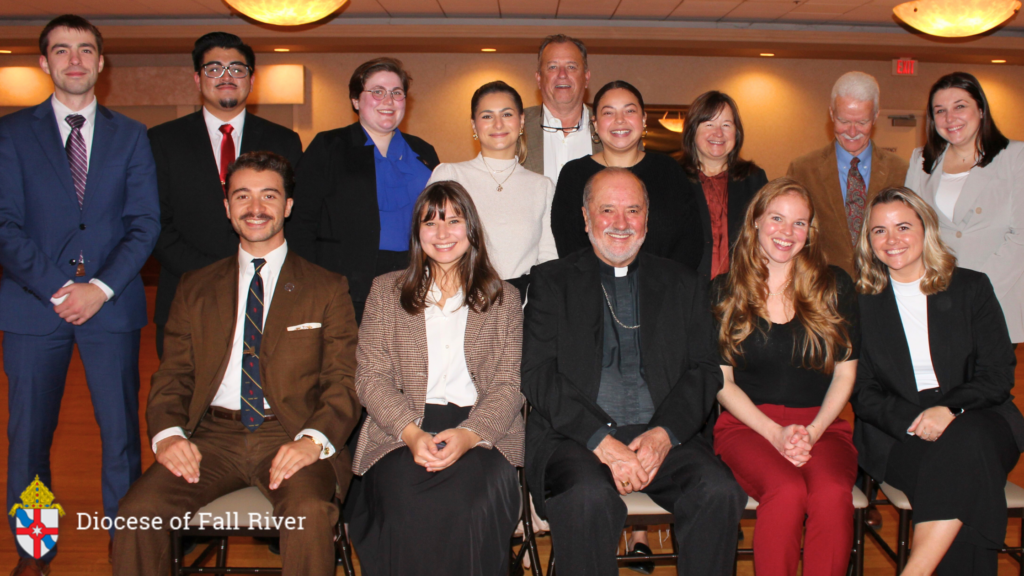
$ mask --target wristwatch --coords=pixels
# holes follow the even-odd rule
[[[954,418],[960,415],[964,412],[964,408],[960,407],[950,406],[946,408],[950,411],[950,412]]]
[[[316,438],[312,436],[307,434],[302,437],[308,439],[320,448],[321,455],[324,455],[325,449],[324,445]]]

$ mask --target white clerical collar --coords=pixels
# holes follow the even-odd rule
[[[629,266],[623,267],[614,267],[615,277],[624,277],[628,275]]]

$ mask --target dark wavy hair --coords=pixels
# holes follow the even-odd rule
[[[688,110],[682,135],[682,156],[680,163],[690,179],[697,182],[701,169],[696,144],[696,134],[700,124],[715,119],[727,106],[732,111],[736,133],[734,149],[727,155],[727,165],[730,179],[742,180],[748,177],[758,168],[754,162],[739,158],[744,139],[744,131],[737,104],[730,96],[722,92],[713,90],[703,93],[695,99]]]
[[[471,99],[471,119],[475,121],[475,116],[478,110],[480,100],[485,96],[498,93],[508,94],[512,99],[521,117],[524,113],[524,108],[523,101],[519,93],[509,85],[503,81],[498,80],[484,84],[475,91]],[[524,163],[528,154],[525,133],[521,132],[516,143],[516,153],[520,165]]]
[[[424,252],[419,237],[421,224],[437,217],[443,220],[451,216],[445,213],[449,208],[465,221],[469,247],[453,269],[458,275],[458,281],[465,296],[464,301],[474,312],[484,313],[495,303],[501,303],[504,295],[502,281],[488,260],[483,228],[476,208],[469,194],[461,184],[453,181],[439,181],[427,186],[420,195],[413,209],[413,220],[410,239],[410,265],[400,277],[400,304],[410,314],[417,314],[427,307],[426,299],[437,272],[432,261]]]
[[[255,71],[255,54],[252,48],[236,35],[225,32],[218,31],[207,33],[195,41],[192,53],[192,58],[195,71],[199,72],[202,68],[206,53],[213,48],[234,49],[240,52],[246,60],[246,65],[250,68],[250,72]]]
[[[280,175],[283,181],[285,198],[292,198],[295,185],[294,170],[290,163],[285,157],[269,151],[253,151],[242,154],[229,166],[225,180],[227,184],[225,194],[229,190],[232,176],[238,171],[244,169],[250,169],[257,172],[272,171]]]
[[[986,167],[1009,143],[1008,138],[1003,135],[994,122],[984,91],[974,75],[964,72],[954,72],[940,78],[932,87],[929,93],[926,120],[927,141],[923,151],[923,169],[927,174],[931,174],[939,158],[946,149],[947,141],[939,135],[935,126],[933,104],[934,95],[942,89],[958,88],[967,92],[975,102],[981,114],[981,124],[977,138],[977,149],[981,157],[977,164],[978,167]]]

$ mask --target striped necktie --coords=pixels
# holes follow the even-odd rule
[[[77,114],[70,114],[64,119],[72,128],[65,147],[70,166],[77,198],[81,210],[83,205],[88,171],[88,159],[86,146],[81,129],[85,122],[84,116]]]
[[[265,259],[256,258],[251,261],[255,267],[255,273],[250,284],[245,311],[245,319],[243,333],[242,377],[241,382],[241,410],[242,422],[250,431],[254,431],[264,422],[264,399],[260,371],[260,352],[263,328],[264,306],[264,287],[260,272],[265,264]]]

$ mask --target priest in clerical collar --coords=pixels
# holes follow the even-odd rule
[[[626,507],[619,495],[641,490],[675,516],[679,574],[732,575],[738,523],[747,498],[726,466],[714,455],[710,443],[700,433],[722,383],[705,289],[695,272],[673,261],[640,251],[647,231],[648,197],[642,181],[626,168],[608,168],[593,176],[585,187],[582,207],[592,247],[534,267],[525,315],[522,390],[534,408],[527,425],[526,471],[539,513],[549,521],[557,549],[560,575],[618,575],[616,556],[618,536],[626,520]]]

